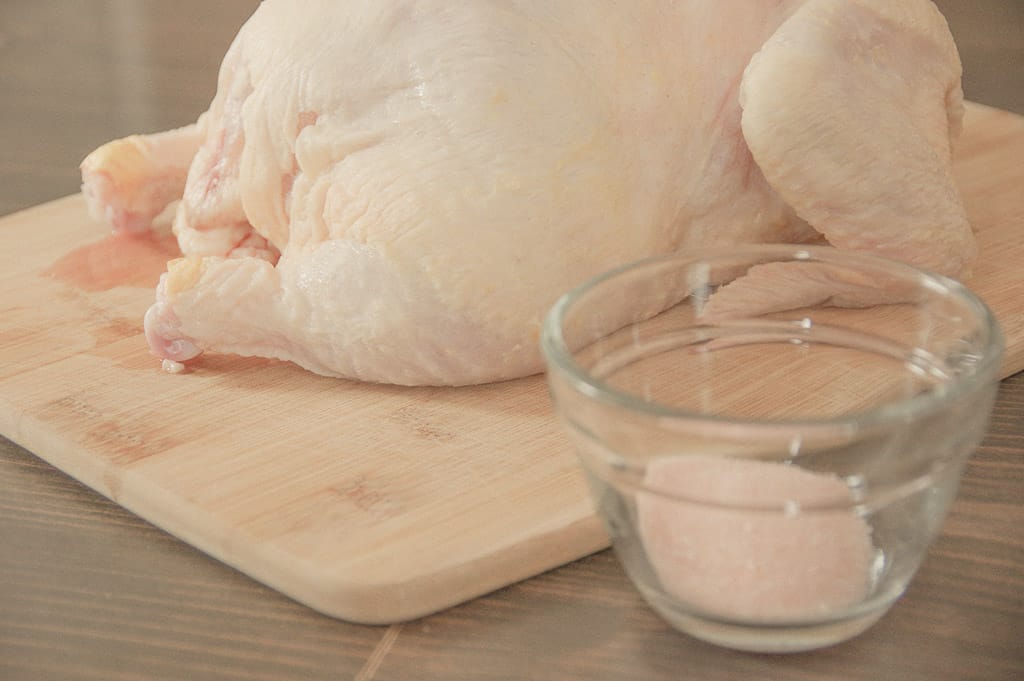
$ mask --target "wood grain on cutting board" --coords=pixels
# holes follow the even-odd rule
[[[142,316],[152,299],[152,288],[174,246],[164,239],[114,240],[87,218],[81,197],[73,196],[0,219],[0,432],[144,518],[265,583],[325,613],[358,622],[393,622],[429,613],[569,561],[605,546],[608,541],[594,515],[572,451],[554,418],[541,377],[471,388],[397,388],[322,378],[282,362],[208,354],[186,375],[167,375],[149,354],[142,335]],[[1024,367],[1024,118],[972,104],[958,153],[957,174],[970,216],[980,236],[982,255],[972,286],[994,310],[1008,340],[1004,376]]]

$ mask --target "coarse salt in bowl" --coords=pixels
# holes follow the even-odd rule
[[[671,625],[698,638],[731,648],[768,652],[808,650],[834,644],[863,632],[887,612],[906,589],[943,522],[957,489],[963,465],[985,432],[996,390],[1003,347],[998,325],[985,305],[960,283],[891,260],[822,247],[776,245],[739,247],[651,259],[602,274],[562,297],[547,316],[541,340],[553,402],[575,445],[615,551],[641,594]]]

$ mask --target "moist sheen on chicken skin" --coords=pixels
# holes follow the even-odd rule
[[[206,350],[287,359],[319,374],[398,384],[468,385],[520,376],[542,369],[537,338],[543,315],[559,294],[602,270],[647,256],[707,246],[763,242],[828,242],[837,247],[879,253],[957,277],[969,274],[976,248],[950,170],[951,149],[963,117],[960,59],[943,17],[929,0],[561,0],[266,0],[239,32],[225,56],[212,106],[191,127],[109,142],[83,161],[83,190],[93,213],[122,231],[146,229],[155,215],[179,198],[173,226],[184,257],[168,264],[145,322],[147,339],[157,356],[185,362]]]

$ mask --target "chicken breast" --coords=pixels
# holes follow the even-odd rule
[[[829,241],[838,247],[877,252],[957,276],[969,272],[975,245],[950,173],[951,146],[963,116],[959,57],[944,20],[929,0],[654,1],[432,0],[265,0],[227,50],[212,106],[194,126],[170,133],[111,142],[83,161],[84,191],[95,214],[122,230],[137,229],[181,194],[173,226],[185,258],[170,263],[146,318],[146,334],[155,355],[186,362],[204,350],[283,358],[320,374],[399,384],[471,384],[527,375],[542,368],[537,340],[543,315],[559,294],[602,270],[643,257],[698,247],[740,243]]]

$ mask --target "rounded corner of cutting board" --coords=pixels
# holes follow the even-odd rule
[[[384,625],[410,621],[453,607],[607,548],[610,543],[604,526],[595,514],[581,507],[579,514],[540,532],[530,533],[516,541],[495,543],[474,556],[460,555],[445,564],[421,564],[418,569],[411,569],[408,561],[396,555],[388,566],[380,566],[380,554],[369,560],[333,565],[324,562],[287,560],[235,561],[235,565],[258,581],[325,615],[356,624]],[[400,564],[401,570],[388,569]]]
[[[439,590],[429,594],[419,592],[413,593],[404,584],[360,582],[344,576],[321,571],[317,574],[308,575],[300,582],[287,585],[277,585],[276,589],[293,599],[324,615],[355,624],[370,625],[387,625],[411,620],[434,613],[457,604],[460,599],[438,598],[444,592]]]
[[[333,571],[323,566],[316,566],[300,576],[250,575],[255,579],[324,615],[355,624],[372,625],[386,625],[409,621],[449,608],[500,588],[529,575],[524,575],[516,579],[499,578],[492,574],[481,573],[478,580],[459,582],[438,573],[419,574],[407,580],[379,581],[339,571]]]

